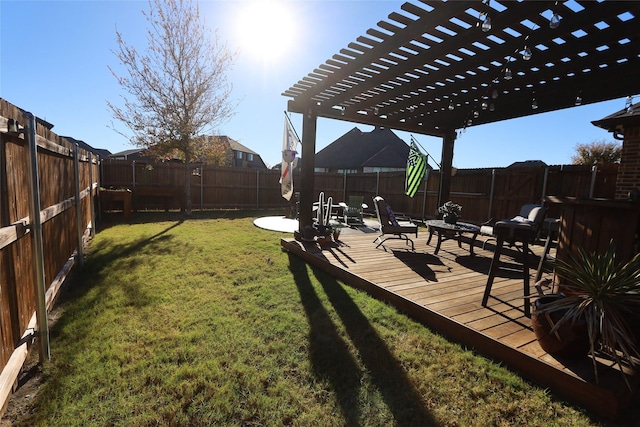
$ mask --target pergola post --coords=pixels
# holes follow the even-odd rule
[[[456,138],[456,134],[455,130],[450,132],[446,132],[443,137],[440,177],[440,186],[438,200],[438,206],[442,206],[446,201],[450,200],[450,193],[452,165],[453,160],[454,144]]]
[[[296,238],[299,239],[306,237],[304,233],[305,227],[311,227],[313,223],[312,221],[313,215],[312,215],[314,188],[315,155],[316,141],[316,132],[317,116],[312,110],[303,116],[301,162],[302,160],[301,185],[299,204],[299,229]]]

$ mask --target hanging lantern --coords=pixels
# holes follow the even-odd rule
[[[288,163],[292,163],[295,159],[297,154],[297,151],[293,150],[284,150],[282,153],[282,157],[284,162]]]

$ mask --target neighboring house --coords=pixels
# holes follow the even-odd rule
[[[78,144],[79,148],[81,148],[92,153],[94,155],[98,156],[102,159],[108,158],[111,154],[109,150],[103,149],[98,149],[94,148],[88,144],[81,140],[77,140],[73,138],[68,136],[62,137],[66,139],[70,142],[74,144]]]
[[[315,172],[349,173],[378,172],[405,171],[409,152],[409,146],[393,132],[389,129],[378,127],[369,132],[363,132],[355,126],[354,128],[318,152],[315,158]]]
[[[132,149],[123,151],[109,155],[109,159],[120,160],[131,160],[139,162],[154,162],[155,160],[152,156],[145,155],[146,149],[140,148]]]
[[[529,160],[525,161],[515,162],[508,166],[509,168],[518,167],[547,167],[546,163],[540,160]]]
[[[235,167],[253,168],[262,169],[267,169],[266,165],[259,154],[250,149],[229,137],[223,136],[228,142],[233,153],[232,166]]]
[[[231,138],[227,136],[205,136],[208,142],[222,145],[222,150],[226,153],[222,154],[229,160],[223,162],[232,167],[267,169],[260,155]],[[146,149],[137,148],[123,151],[108,156],[113,159],[132,160],[143,162],[152,162],[157,161],[152,156],[146,155]],[[220,152],[211,154],[216,158],[214,164],[221,164],[219,157],[221,154]],[[176,159],[166,159],[169,161],[179,161]]]

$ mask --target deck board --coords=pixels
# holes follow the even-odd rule
[[[384,299],[440,333],[504,364],[529,379],[551,389],[562,397],[581,405],[603,416],[614,418],[620,414],[629,398],[629,393],[620,392],[625,388],[620,372],[602,365],[600,386],[594,383],[591,360],[587,357],[577,361],[560,360],[544,352],[538,344],[530,324],[530,319],[524,316],[524,298],[522,256],[515,250],[507,249],[501,259],[501,268],[496,276],[487,307],[482,307],[481,302],[493,253],[493,245],[487,244],[484,250],[481,242],[476,242],[475,256],[470,256],[467,241],[460,248],[455,240],[444,241],[437,256],[433,254],[435,241],[426,246],[426,232],[415,241],[415,252],[401,240],[388,240],[376,250],[372,233],[342,233],[340,242],[322,250],[316,244],[299,242],[293,239],[281,239],[284,248],[350,285],[367,291],[377,298]],[[531,289],[539,258],[529,256]],[[543,248],[535,245],[531,249],[539,255]],[[632,377],[633,386],[638,385],[638,378]]]

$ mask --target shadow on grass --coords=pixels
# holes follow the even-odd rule
[[[100,275],[109,274],[116,264],[125,269],[135,267],[136,259],[128,257],[144,250],[147,254],[155,252],[165,252],[167,247],[172,247],[163,242],[172,237],[165,235],[171,230],[181,225],[183,221],[178,221],[152,236],[144,238],[128,244],[115,244],[111,241],[104,241],[92,244],[91,255],[80,270],[74,273],[70,281],[64,285],[65,292],[61,292],[56,302],[57,305],[84,297],[90,290],[101,284]],[[127,299],[131,305],[142,306],[151,303],[152,297],[144,292],[137,281],[127,281],[119,283],[124,292],[128,295]],[[85,301],[80,309],[87,309],[91,307],[101,305],[103,297],[102,293],[98,293],[89,301]],[[73,316],[68,316],[64,313],[57,323],[61,327],[67,323],[74,321]],[[82,334],[90,334],[91,325],[85,325],[86,331],[78,331]],[[52,336],[57,334],[55,327],[52,331]],[[126,261],[129,265],[122,265]]]
[[[426,408],[426,404],[407,376],[401,365],[361,311],[348,294],[334,278],[320,272],[315,272],[316,277],[320,282],[332,305],[340,317],[351,341],[357,349],[359,355],[377,389],[393,415],[396,425],[436,425],[435,420]],[[338,395],[340,405],[348,425],[357,425],[358,399],[362,374],[358,369],[343,340],[340,336],[312,286],[306,270],[306,264],[296,256],[289,254],[291,268],[309,319],[313,366],[318,374],[328,379]]]
[[[330,383],[338,398],[338,402],[340,406],[347,425],[357,426],[360,413],[358,405],[358,391],[362,374],[350,352],[347,344],[341,337],[313,287],[307,272],[306,265],[300,258],[289,253],[289,259],[290,269],[293,274],[310,327],[309,337],[312,366],[316,375]]]

